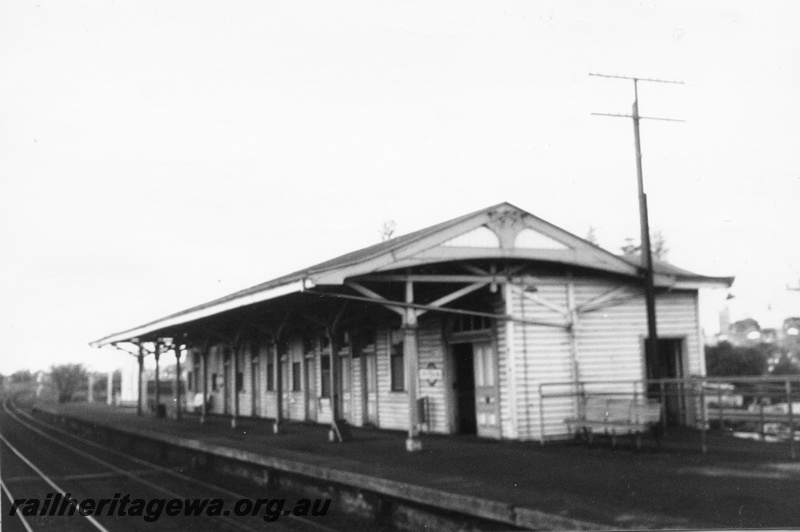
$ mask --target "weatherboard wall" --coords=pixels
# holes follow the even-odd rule
[[[567,325],[570,300],[568,285],[572,282],[574,303],[578,308],[617,288],[619,284],[611,279],[545,279],[526,295],[518,285],[504,288],[508,301],[495,300],[495,312],[547,323],[554,326],[500,320],[494,326],[500,406],[500,436],[505,439],[538,440],[543,436],[558,437],[567,434],[564,419],[576,415],[575,396],[553,397],[552,392],[572,393],[574,380],[607,382],[606,389],[633,390],[631,382],[644,379],[643,348],[647,329],[644,299],[639,289],[632,285],[617,299],[598,309],[578,313],[575,328],[577,375],[572,363],[571,338]],[[452,378],[447,345],[443,332],[448,318],[433,313],[422,317],[417,330],[419,369],[440,368],[442,378],[434,381],[419,379],[419,371],[405,378],[417,378],[418,397],[427,399],[428,407],[423,432],[450,434],[453,429],[450,401],[456,401],[447,388]],[[282,361],[284,418],[291,420],[329,423],[331,418],[330,399],[320,397],[322,388],[321,351],[318,346],[313,353],[303,353],[303,340],[298,336],[287,341]],[[702,374],[702,349],[697,320],[697,291],[676,291],[658,294],[657,309],[659,338],[682,339],[684,376]],[[408,392],[391,390],[391,342],[404,338],[398,327],[377,330],[375,350],[378,398],[377,424],[380,428],[403,430],[408,428]],[[257,348],[258,363],[253,365],[251,348],[240,350],[238,366],[243,375],[243,388],[239,395],[239,415],[275,418],[275,391],[268,391],[267,367],[272,361],[272,350],[263,344]],[[212,345],[208,356],[208,389],[212,399],[209,411],[216,414],[233,414],[235,380],[232,360],[225,383],[224,345]],[[353,426],[362,426],[365,418],[362,396],[361,354],[352,357],[346,344],[338,353],[339,369],[349,367],[349,386],[342,393],[342,416]],[[540,385],[553,382],[568,383],[559,390],[545,386],[546,399],[540,397]],[[314,365],[313,375],[306,375],[309,363]],[[258,398],[253,411],[253,393],[258,391]],[[309,376],[313,376],[313,388],[307,389]],[[214,373],[220,386],[213,391]],[[292,371],[299,371],[298,379],[293,379]],[[297,380],[300,389],[291,389]],[[624,384],[611,383],[620,380],[629,381]],[[253,389],[254,376],[258,385]]]
[[[575,330],[577,376],[573,375],[570,346],[570,335],[566,327],[562,328],[516,322],[512,326],[498,328],[499,363],[501,380],[501,414],[503,434],[525,440],[564,436],[568,433],[564,419],[577,415],[577,403],[571,385],[544,387],[544,401],[540,395],[540,385],[546,383],[570,383],[577,378],[581,381],[606,381],[603,385],[593,388],[633,394],[633,381],[639,381],[645,377],[643,350],[647,327],[644,297],[634,289],[627,297],[601,309],[578,314]],[[702,373],[702,353],[697,322],[697,293],[693,291],[675,291],[657,295],[656,309],[659,338],[683,339],[683,358],[684,376]],[[523,295],[522,290],[514,289],[511,307],[516,316],[548,322],[565,322],[565,315]],[[581,280],[573,283],[575,303],[577,307],[617,287],[613,282]],[[568,309],[568,283],[549,282],[536,287],[535,298],[544,299],[553,306]],[[507,333],[513,330],[513,345],[508,343]]]

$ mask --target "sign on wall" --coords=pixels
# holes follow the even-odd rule
[[[426,381],[429,386],[435,386],[438,381],[442,379],[442,370],[439,368],[437,368],[435,363],[431,362],[426,367],[419,370],[419,374],[420,380]]]

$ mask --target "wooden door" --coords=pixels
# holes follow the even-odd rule
[[[478,436],[500,438],[500,425],[499,398],[495,354],[491,342],[473,343],[474,380],[475,386],[475,407]]]

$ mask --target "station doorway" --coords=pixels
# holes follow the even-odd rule
[[[653,356],[648,352],[646,358],[647,364],[647,379],[657,381],[661,379],[683,379],[683,352],[684,338],[658,338],[657,343],[657,353]],[[648,394],[652,399],[663,400],[667,425],[677,425],[684,424],[685,398],[682,382],[653,382],[648,385]]]
[[[460,434],[477,434],[477,427],[475,401],[475,386],[473,352],[471,343],[460,343],[452,345],[453,365],[453,387],[454,391],[456,432]]]
[[[496,362],[494,350],[491,341],[476,341],[451,344],[453,376],[452,384],[453,388],[454,418],[455,432],[459,434],[476,434],[483,437],[500,438],[499,395],[496,376]]]

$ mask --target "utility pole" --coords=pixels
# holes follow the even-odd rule
[[[684,82],[590,73],[590,76],[607,78],[632,80],[634,87],[634,99],[631,115],[602,113],[592,113],[592,115],[630,118],[633,120],[639,205],[641,236],[641,266],[644,280],[647,318],[648,334],[646,348],[646,356],[652,363],[658,359],[657,350],[657,333],[654,280],[651,244],[650,239],[647,200],[643,182],[642,157],[639,123],[641,119],[683,122],[683,120],[649,117],[644,117],[639,114],[638,101],[638,85],[639,81],[661,83],[682,84]],[[649,368],[655,368],[656,364],[650,364]],[[648,379],[653,377],[648,374]]]

